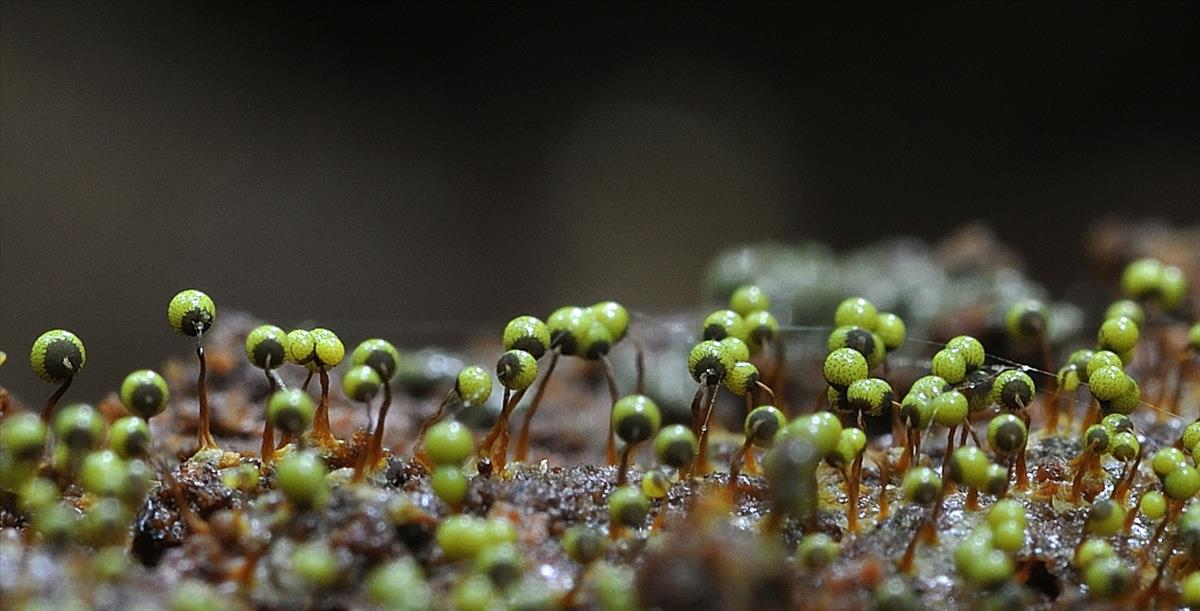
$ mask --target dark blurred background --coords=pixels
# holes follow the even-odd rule
[[[128,371],[189,350],[165,322],[166,302],[181,287],[205,289],[224,309],[247,309],[287,327],[312,319],[341,332],[347,343],[378,334],[412,345],[448,338],[527,311],[543,315],[561,303],[617,298],[640,310],[663,311],[697,303],[702,270],[715,251],[745,241],[821,239],[843,249],[902,232],[933,240],[964,222],[982,218],[1026,254],[1034,277],[1059,287],[1082,262],[1081,235],[1091,220],[1115,215],[1195,224],[1200,200],[1200,5],[1190,4],[501,4],[305,6],[296,4],[3,2],[0,20],[0,347],[10,355],[0,381],[34,404],[49,392],[24,363],[29,344],[46,327],[72,328],[88,343],[89,363],[72,397],[93,400]]]

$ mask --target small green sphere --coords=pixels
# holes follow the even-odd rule
[[[563,355],[571,356],[576,354],[578,349],[578,343],[594,321],[594,317],[590,310],[574,306],[566,306],[554,311],[545,321],[550,334],[551,346],[557,346]]]
[[[851,408],[865,413],[871,416],[881,416],[885,409],[889,409],[894,400],[894,393],[890,384],[883,379],[875,378],[867,378],[860,380],[856,380],[847,388],[846,395],[847,402]]]
[[[85,490],[101,496],[118,496],[122,494],[127,484],[127,467],[125,461],[114,452],[107,450],[101,450],[87,454],[83,461],[79,473],[79,480]]]
[[[577,354],[585,359],[594,360],[599,359],[602,355],[607,355],[615,343],[607,326],[598,321],[594,321],[587,329],[585,333],[580,337]]]
[[[506,326],[503,333],[503,343],[505,350],[522,350],[529,353],[536,359],[541,358],[548,348],[550,343],[550,334],[549,329],[545,323],[536,317],[526,315],[514,318]]]
[[[658,433],[661,423],[661,417],[659,409],[653,401],[644,395],[635,394],[623,397],[614,404],[612,410],[612,426],[617,436],[627,444],[635,444],[648,440]]]
[[[946,380],[936,375],[924,376],[915,381],[910,388],[910,394],[924,395],[930,399],[948,390],[950,386]]]
[[[901,419],[905,426],[913,430],[922,430],[928,425],[932,418],[933,414],[932,402],[933,398],[927,395],[910,391],[901,403],[899,414]]]
[[[877,335],[864,328],[851,326],[837,328],[832,332],[827,341],[827,349],[831,352],[839,348],[851,348],[861,353],[866,358],[870,368],[875,368],[883,362],[886,352],[882,339]]]
[[[1105,402],[1113,401],[1129,391],[1129,387],[1131,380],[1125,372],[1114,366],[1105,366],[1094,371],[1089,377],[1089,387],[1092,394],[1098,401]]]
[[[986,484],[982,491],[988,494],[998,497],[1003,497],[1007,492],[1009,485],[1009,474],[1007,469],[1000,465],[992,463],[988,466],[986,478]]]
[[[1098,345],[1103,349],[1119,353],[1129,351],[1136,347],[1140,335],[1138,326],[1132,319],[1125,317],[1120,317],[1105,320],[1100,327],[1098,334]]]
[[[451,595],[455,611],[489,611],[500,608],[505,608],[501,602],[500,595],[495,589],[489,579],[483,575],[467,575],[455,585]]]
[[[1026,408],[1032,403],[1033,397],[1036,392],[1036,388],[1032,379],[1029,375],[1022,371],[1014,369],[1009,369],[998,374],[993,382],[991,400],[1005,409],[1016,411]]]
[[[1137,438],[1133,433],[1123,431],[1112,436],[1109,449],[1112,456],[1118,460],[1125,462],[1132,460],[1140,454],[1140,444]]]
[[[883,341],[885,349],[888,353],[894,351],[903,345],[906,335],[906,326],[903,320],[898,316],[892,313],[879,313],[874,331]]]
[[[1198,443],[1200,443],[1200,420],[1197,420],[1186,426],[1181,437],[1181,441],[1184,448],[1192,448]]]
[[[0,450],[8,454],[16,460],[24,461],[35,460],[41,456],[45,447],[47,431],[40,417],[32,413],[17,413],[4,417],[0,422]]]
[[[99,447],[103,437],[103,417],[92,406],[85,404],[73,404],[64,408],[57,413],[52,424],[52,428],[58,443],[75,452]]]
[[[343,375],[342,382],[343,391],[347,398],[357,402],[369,402],[377,393],[383,384],[378,372],[370,366],[360,365],[352,368]]]
[[[1115,551],[1112,547],[1106,540],[1097,538],[1093,539],[1088,539],[1079,547],[1078,551],[1072,560],[1072,564],[1079,569],[1085,569],[1095,561],[1101,559],[1115,557]]]
[[[382,381],[390,381],[395,377],[400,367],[401,359],[399,352],[390,342],[379,338],[363,340],[351,353],[351,364],[355,367],[365,365],[371,367],[379,376]]]
[[[488,546],[488,528],[485,519],[467,515],[453,515],[442,520],[435,532],[435,539],[445,556],[449,560],[458,560],[472,558]]]
[[[1125,391],[1119,395],[1116,399],[1102,404],[1101,406],[1106,414],[1117,414],[1126,415],[1132,413],[1141,403],[1141,393],[1140,386],[1134,378],[1127,376],[1127,382]]]
[[[1180,601],[1182,605],[1193,608],[1200,607],[1200,571],[1193,571],[1185,577],[1182,583]]]
[[[331,369],[339,364],[345,356],[345,348],[342,342],[334,332],[323,328],[317,328],[310,331],[315,347],[315,358],[313,362],[316,369]]]
[[[989,525],[993,528],[1004,523],[1013,523],[1019,525],[1023,530],[1027,525],[1027,515],[1024,506],[1018,501],[1011,499],[1000,499],[989,509],[986,518]]]
[[[38,377],[49,383],[60,384],[67,382],[82,369],[86,362],[86,352],[82,341],[72,332],[61,329],[54,329],[42,333],[31,346],[30,357],[31,367]]]
[[[276,466],[276,482],[279,489],[290,502],[302,510],[322,506],[329,497],[329,489],[326,479],[327,469],[323,460],[313,452],[304,452],[282,458]]]
[[[1188,345],[1190,350],[1194,353],[1200,353],[1200,321],[1199,323],[1194,324],[1189,328],[1188,337]]]
[[[611,493],[608,504],[608,512],[611,523],[633,528],[640,527],[644,522],[651,508],[650,500],[636,486],[626,485],[618,488]]]
[[[120,399],[127,411],[132,415],[147,419],[163,412],[169,400],[170,394],[165,380],[157,372],[147,369],[143,369],[131,373],[125,377],[120,388]]]
[[[460,465],[472,454],[474,447],[473,437],[469,429],[461,423],[454,421],[442,421],[435,424],[428,429],[424,442],[424,448],[427,456],[437,465]]]
[[[1109,320],[1124,317],[1131,319],[1139,328],[1145,323],[1145,316],[1143,308],[1135,301],[1127,299],[1123,299],[1113,302],[1106,310],[1104,316],[1104,320]]]
[[[607,540],[598,530],[585,525],[574,525],[564,533],[562,540],[564,550],[572,560],[582,565],[586,565],[602,557],[607,549]]]
[[[961,335],[953,338],[946,344],[946,349],[955,350],[964,359],[968,372],[977,369],[984,365],[986,357],[986,353],[981,342],[973,337],[965,335]]]
[[[749,361],[751,354],[749,346],[742,340],[735,337],[730,336],[718,341],[723,345],[732,359],[736,362]]]
[[[591,305],[588,310],[595,320],[605,326],[612,338],[613,344],[619,343],[627,334],[630,321],[630,315],[625,307],[616,301],[604,301]]]
[[[914,467],[905,475],[902,485],[903,496],[907,501],[923,505],[929,505],[938,498],[943,484],[940,477],[931,469],[927,467]]]
[[[671,484],[661,470],[655,469],[646,472],[641,481],[641,487],[643,492],[648,498],[655,499],[661,499],[666,497],[670,490]]]
[[[746,437],[754,445],[760,447],[769,447],[773,442],[777,433],[786,426],[786,419],[782,412],[774,406],[764,405],[757,407],[749,412],[744,422],[744,433]]]
[[[1027,343],[1040,340],[1046,332],[1047,322],[1047,314],[1045,306],[1039,301],[1029,299],[1013,303],[1005,314],[1005,325],[1009,335],[1014,340]]]
[[[769,312],[765,310],[759,310],[750,313],[743,318],[743,329],[748,343],[755,352],[761,349],[764,343],[775,340],[778,335],[779,327],[777,319]]]
[[[958,384],[964,380],[967,372],[967,366],[966,361],[961,354],[954,350],[948,349],[942,349],[935,354],[931,362],[931,373],[944,379],[951,384]]]
[[[1161,290],[1164,267],[1159,260],[1151,258],[1143,258],[1131,262],[1125,269],[1122,275],[1121,282],[1122,292],[1128,297],[1135,300],[1146,299],[1158,295]]]
[[[287,334],[287,347],[288,345],[287,358],[289,362],[298,365],[311,365],[317,358],[317,340],[307,331],[303,329],[294,329]]]
[[[1112,436],[1122,432],[1133,432],[1133,423],[1125,414],[1109,414],[1104,417],[1100,423]]]
[[[272,369],[282,365],[286,359],[287,351],[287,334],[279,327],[272,325],[262,325],[252,330],[247,336],[245,343],[245,353],[251,364],[261,369]]]
[[[523,390],[531,386],[537,377],[538,371],[537,361],[530,353],[520,350],[509,350],[501,355],[497,362],[496,369],[497,377],[505,387],[516,391]]]
[[[433,607],[433,594],[422,573],[418,564],[409,558],[403,558],[388,562],[377,567],[368,574],[366,580],[366,591],[369,599],[380,607],[392,611],[425,611]]]
[[[1156,520],[1160,519],[1165,515],[1167,508],[1167,503],[1166,499],[1162,493],[1155,491],[1148,491],[1142,495],[1139,501],[1139,508],[1142,514],[1152,520]]]
[[[315,407],[310,396],[301,389],[295,388],[280,390],[272,394],[267,403],[267,416],[273,428],[293,436],[301,435],[310,425],[315,413]]]
[[[723,382],[727,389],[734,394],[738,396],[746,396],[757,388],[757,384],[760,378],[759,372],[756,366],[747,361],[739,361],[730,369],[724,377]]]
[[[469,480],[461,467],[453,465],[436,466],[430,476],[430,485],[436,495],[445,502],[453,506],[460,506],[465,500],[469,487]]]
[[[940,394],[932,400],[933,418],[936,423],[946,427],[956,426],[966,422],[969,410],[967,398],[960,392],[956,390],[951,390]]]
[[[54,482],[44,477],[34,477],[20,487],[18,491],[19,506],[22,511],[29,514],[36,514],[44,510],[60,500],[61,494]]]
[[[1200,489],[1200,471],[1188,464],[1177,468],[1166,474],[1163,480],[1163,492],[1172,499],[1178,501],[1185,501],[1195,496]]]
[[[1012,522],[1003,522],[992,526],[992,540],[993,544],[996,548],[1006,552],[1013,553],[1017,552],[1024,545],[1025,537],[1025,526]]]
[[[1102,368],[1111,366],[1119,369],[1123,369],[1125,365],[1123,361],[1118,355],[1111,351],[1105,350],[1094,351],[1088,358],[1085,366],[1086,376],[1085,381],[1089,381],[1092,374],[1096,371]]]
[[[1104,499],[1094,503],[1090,510],[1086,520],[1085,531],[1102,536],[1109,536],[1117,533],[1122,529],[1126,515],[1126,511],[1123,505],[1108,499]]]
[[[732,293],[729,303],[731,309],[743,317],[755,311],[764,311],[770,309],[770,298],[762,289],[754,285],[744,285],[739,287]]]
[[[805,536],[797,546],[796,557],[802,566],[811,569],[819,569],[828,566],[834,562],[838,556],[839,548],[836,542],[825,533],[813,533]]]
[[[688,367],[694,380],[712,386],[719,384],[726,374],[735,364],[733,357],[720,341],[704,340],[695,345],[689,354]]]
[[[698,451],[698,442],[696,437],[688,427],[676,423],[662,428],[655,438],[655,453],[660,462],[668,466],[676,468],[683,468],[691,465]]]
[[[1084,431],[1082,444],[1085,449],[1089,449],[1098,454],[1103,454],[1107,452],[1111,444],[1112,436],[1105,427],[1098,425],[1093,425]]]
[[[1079,387],[1081,382],[1080,373],[1078,369],[1075,365],[1068,365],[1059,369],[1056,375],[1056,381],[1058,386],[1062,391],[1070,393],[1074,392]]]
[[[336,556],[328,543],[322,542],[312,542],[298,545],[291,555],[291,571],[312,588],[327,588],[336,584],[342,573]]]
[[[989,422],[987,434],[989,444],[998,455],[1009,456],[1020,450],[1025,444],[1028,438],[1027,427],[1021,419],[1012,414],[1000,414]]]
[[[987,472],[989,461],[986,455],[980,449],[973,446],[958,447],[951,456],[947,471],[947,477],[953,482],[966,485],[973,488],[982,489],[987,486]]]
[[[1164,309],[1169,312],[1176,312],[1182,304],[1188,293],[1188,282],[1186,276],[1182,270],[1175,266],[1166,266],[1163,270],[1160,286],[1160,301]]]
[[[848,467],[865,448],[867,440],[865,433],[860,429],[852,427],[847,427],[842,430],[836,445],[826,458],[834,467]]]
[[[1183,452],[1176,448],[1170,447],[1159,448],[1154,455],[1152,459],[1152,466],[1153,470],[1160,479],[1164,478],[1169,473],[1179,468],[1187,466],[1187,459]]]
[[[995,548],[981,555],[973,557],[964,568],[963,572],[968,581],[980,588],[989,589],[997,588],[1010,581],[1015,570],[1012,559],[1002,551]]]
[[[207,331],[215,321],[216,313],[215,304],[209,296],[199,290],[190,289],[179,292],[171,300],[168,307],[168,320],[174,330],[178,333],[190,336],[197,336]]]
[[[128,416],[119,419],[112,424],[109,430],[109,448],[123,459],[136,458],[143,458],[148,455],[151,445],[151,432],[145,420],[132,416]]]
[[[316,358],[316,342],[311,332],[301,329],[297,329],[288,333],[286,337],[287,352],[286,356],[288,361],[297,364],[309,366]]]
[[[1089,596],[1096,599],[1109,600],[1114,599],[1126,593],[1134,584],[1134,578],[1131,570],[1124,561],[1115,557],[1097,558],[1090,563],[1084,571],[1083,580],[1089,591]]]
[[[836,327],[847,326],[858,326],[867,329],[874,329],[878,321],[878,310],[871,302],[861,297],[850,297],[840,303],[835,311],[834,323]]]
[[[747,337],[744,332],[742,316],[732,310],[717,310],[708,315],[702,323],[702,334],[704,340],[720,340],[730,336],[745,340]]]
[[[493,388],[492,379],[489,373],[481,367],[475,366],[469,366],[462,369],[456,377],[455,390],[461,399],[464,405],[468,407],[482,405],[490,398]]]
[[[830,353],[824,361],[823,370],[824,377],[830,386],[844,391],[855,381],[868,378],[869,372],[868,363],[861,353],[849,348],[840,348]]]
[[[807,440],[815,449],[819,456],[824,456],[835,450],[843,430],[840,421],[836,415],[827,411],[819,411],[811,414],[798,417],[785,427],[785,434]]]

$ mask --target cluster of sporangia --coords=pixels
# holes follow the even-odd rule
[[[583,524],[569,530],[563,540],[567,554],[581,565],[575,587],[557,600],[570,606],[591,568],[602,606],[624,608],[631,604],[627,575],[602,562],[607,542],[644,528],[647,517],[675,483],[710,474],[708,435],[719,388],[745,398],[744,444],[732,454],[726,494],[738,494],[740,473],[760,474],[758,451],[774,507],[762,529],[771,537],[790,516],[807,534],[796,551],[803,567],[820,568],[835,560],[839,543],[817,531],[819,469],[831,467],[846,485],[846,538],[859,532],[859,499],[867,441],[865,417],[891,416],[895,449],[872,453],[879,470],[879,521],[889,514],[888,486],[895,481],[905,501],[931,508],[897,564],[901,575],[914,571],[919,545],[937,546],[936,524],[943,506],[956,487],[965,490],[964,510],[979,511],[981,494],[993,500],[980,527],[956,546],[953,556],[963,582],[986,591],[1011,581],[1016,571],[1015,555],[1026,543],[1026,503],[1030,487],[1025,462],[1037,389],[1028,367],[997,365],[975,337],[956,336],[931,358],[930,374],[917,380],[898,403],[887,378],[887,356],[905,342],[905,322],[860,298],[845,299],[836,310],[824,366],[827,409],[787,420],[771,387],[782,388],[785,364],[781,332],[762,289],[745,285],[731,296],[730,307],[707,316],[687,364],[697,384],[689,425],[661,425],[660,409],[642,391],[640,348],[636,392],[621,397],[607,355],[628,333],[629,313],[617,302],[557,309],[545,322],[531,316],[516,317],[503,329],[504,350],[494,369],[505,392],[496,424],[478,444],[470,428],[442,417],[456,401],[467,408],[484,405],[492,393],[492,377],[481,366],[466,367],[419,433],[413,457],[429,471],[432,490],[458,515],[470,490],[469,461],[484,476],[506,477],[510,417],[539,375],[539,361],[550,355],[517,437],[516,460],[527,460],[531,423],[560,355],[598,361],[604,366],[612,403],[606,461],[619,466],[609,502],[609,536]],[[1082,451],[1072,464],[1072,487],[1058,500],[1078,504],[1089,482],[1109,494],[1091,504],[1073,561],[1094,599],[1163,593],[1164,574],[1182,578],[1178,589],[1164,592],[1187,605],[1200,605],[1200,506],[1189,504],[1200,489],[1200,421],[1188,424],[1177,446],[1159,449],[1151,458],[1158,485],[1143,485],[1136,505],[1129,502],[1143,456],[1138,430],[1128,415],[1143,403],[1139,384],[1124,370],[1137,352],[1147,309],[1159,316],[1179,308],[1188,290],[1180,270],[1146,259],[1130,264],[1121,282],[1127,298],[1108,308],[1094,349],[1072,353],[1045,399],[1047,434],[1059,433],[1061,403],[1086,386],[1091,404],[1080,424]],[[86,362],[83,343],[69,331],[52,330],[35,340],[31,355],[32,368],[47,382],[61,384],[40,414],[7,414],[0,426],[0,475],[37,532],[48,544],[76,540],[96,547],[106,571],[120,570],[131,515],[154,482],[146,463],[152,444],[148,420],[166,409],[168,386],[155,371],[134,371],[121,384],[120,399],[130,414],[107,427],[98,411],[82,403],[55,410],[56,403]],[[330,481],[324,457],[343,444],[329,428],[329,371],[343,360],[345,350],[337,335],[326,329],[290,331],[267,325],[254,329],[246,339],[246,356],[270,382],[261,452],[261,468],[298,512],[320,507],[328,500]],[[515,544],[516,530],[507,520],[454,515],[441,521],[435,535],[447,561],[472,560],[473,568],[452,591],[457,609],[482,609],[511,598],[527,566]],[[400,353],[386,340],[369,338],[351,352],[352,368],[342,376],[345,396],[369,406],[382,389],[383,397],[350,481],[363,480],[384,465],[383,431]],[[188,289],[170,301],[168,319],[176,332],[197,338],[199,421],[195,459],[225,466],[229,485],[258,475],[249,463],[219,449],[209,429],[202,336],[216,320],[215,306],[206,294]],[[406,559],[378,566],[368,580],[369,597],[383,605],[424,609],[431,597],[418,566]],[[1037,347],[1049,359],[1045,312],[1037,301],[1013,305],[1005,319],[1012,339]],[[295,569],[319,588],[336,582],[337,561],[328,545],[309,544],[296,551]],[[1108,538],[1130,529],[1138,512],[1157,525],[1139,566],[1118,558]],[[660,468],[648,470],[637,485],[626,484],[631,459],[638,445],[651,440]],[[1174,369],[1177,402],[1183,369],[1200,351],[1200,324],[1190,327],[1189,346]],[[302,388],[288,388],[274,370],[289,362],[310,370]],[[922,444],[939,427],[946,430],[945,452],[936,466]],[[83,515],[61,500],[61,490],[75,482],[86,492]],[[901,580],[891,579],[877,592],[880,602],[911,596]],[[1106,456],[1126,465],[1112,483],[1102,466]],[[317,406],[305,389],[315,373],[322,384]],[[971,424],[987,417],[987,451]],[[1155,566],[1153,582],[1144,584],[1142,568]],[[651,531],[664,528],[660,509]]]

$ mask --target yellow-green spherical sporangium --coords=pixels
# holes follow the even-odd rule
[[[455,389],[465,406],[475,406],[484,404],[490,398],[493,387],[491,376],[484,368],[476,366],[469,366],[462,368],[456,378]]]
[[[497,376],[503,386],[512,390],[522,390],[528,388],[537,378],[538,368],[536,360],[530,353],[520,350],[509,350],[501,355],[497,362],[496,368]]]
[[[734,394],[740,396],[744,396],[754,390],[759,379],[759,371],[752,363],[745,361],[735,362],[733,367],[727,373],[723,381],[726,387]]]
[[[550,343],[550,332],[546,324],[536,317],[526,315],[513,318],[505,327],[502,338],[504,349],[509,350],[515,349],[525,351],[532,355],[535,359],[540,358],[546,351]]]
[[[120,398],[123,405],[130,414],[147,419],[163,412],[169,400],[169,390],[165,380],[155,371],[146,369],[133,372],[126,376],[120,388]]]
[[[297,329],[288,333],[286,338],[287,350],[287,359],[293,363],[303,365],[309,365],[316,357],[316,348],[315,339],[309,331],[301,329]]]
[[[82,341],[72,332],[60,328],[44,332],[36,339],[31,348],[30,361],[33,371],[46,382],[61,384],[70,379],[80,371],[86,362],[86,352]]]
[[[830,385],[839,389],[845,389],[856,380],[868,378],[869,369],[867,361],[860,352],[849,348],[840,348],[830,353],[826,358],[823,367],[823,371],[825,378]]]
[[[732,310],[717,310],[708,315],[704,320],[702,325],[703,339],[708,340],[720,340],[730,336],[745,339],[742,316]]]
[[[717,385],[735,363],[731,354],[719,341],[705,340],[695,345],[689,354],[688,366],[692,377],[698,382],[703,381],[709,385]]]
[[[649,398],[643,395],[636,394],[623,397],[614,404],[611,415],[613,428],[617,436],[627,444],[638,443],[645,441],[657,434],[661,424],[661,416],[657,405]]]
[[[610,333],[614,344],[619,343],[625,336],[628,331],[630,316],[625,307],[616,301],[604,301],[591,305],[588,310],[596,321],[604,325]]]
[[[332,331],[322,328],[317,328],[310,332],[314,341],[315,355],[314,363],[320,368],[331,369],[340,363],[345,355],[345,347],[339,337]]]
[[[342,385],[343,391],[347,398],[359,402],[369,402],[376,394],[382,385],[382,381],[377,371],[366,364],[350,368],[342,377]]]
[[[752,312],[769,310],[770,306],[770,300],[768,295],[760,288],[754,285],[744,285],[737,288],[732,294],[729,301],[730,309],[744,317]]]
[[[383,381],[390,381],[397,373],[400,363],[400,354],[393,344],[381,338],[373,338],[362,341],[351,353],[351,363],[355,366],[366,365],[375,370]]]
[[[190,336],[195,336],[207,331],[215,321],[216,313],[215,304],[208,295],[198,290],[188,289],[178,293],[170,300],[168,308],[168,320],[173,329],[178,333]]]
[[[286,358],[287,350],[287,334],[279,327],[272,325],[262,325],[252,330],[247,336],[245,343],[245,353],[249,361],[256,367],[262,369],[275,368],[283,364]]]
[[[875,328],[878,320],[878,310],[871,302],[861,297],[850,297],[841,302],[836,309],[834,321],[836,327],[847,326],[858,326],[869,330]]]

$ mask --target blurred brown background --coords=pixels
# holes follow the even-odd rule
[[[70,399],[94,399],[127,372],[189,349],[164,320],[167,301],[181,287],[202,288],[223,308],[245,308],[288,327],[312,319],[341,332],[348,343],[377,334],[416,346],[529,311],[543,316],[560,303],[615,297],[640,310],[663,311],[696,303],[702,266],[721,248],[744,241],[822,239],[844,248],[901,232],[933,239],[963,222],[983,218],[1030,257],[1034,277],[1061,287],[1082,261],[1080,237],[1090,220],[1115,215],[1195,224],[1200,193],[1200,7],[1195,4],[502,4],[313,6],[296,4],[4,2],[0,7],[0,348],[10,354],[0,382],[35,404],[49,392],[25,364],[27,346],[46,327],[72,328],[87,342],[89,363]]]

